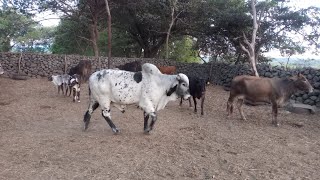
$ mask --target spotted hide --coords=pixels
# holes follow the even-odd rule
[[[121,111],[124,112],[126,105],[131,104],[137,104],[144,112],[144,131],[147,133],[152,130],[157,117],[156,112],[164,108],[169,101],[175,100],[179,97],[184,97],[184,99],[190,98],[189,89],[189,79],[185,74],[169,75],[162,74],[156,66],[152,64],[147,63],[142,66],[142,72],[131,72],[111,69],[98,71],[92,74],[89,79],[90,99],[89,107],[84,117],[84,129],[87,129],[90,121],[91,115],[98,106],[101,106],[102,111],[102,115],[112,129],[114,133],[120,132],[113,123],[111,119],[110,108],[111,103]],[[149,118],[151,119],[149,124]]]

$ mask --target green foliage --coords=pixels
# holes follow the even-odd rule
[[[89,56],[94,54],[89,40],[90,38],[90,33],[88,29],[88,25],[79,21],[75,21],[68,19],[62,19],[59,26],[57,28],[54,40],[52,47],[52,53],[55,54],[72,54],[87,55]]]
[[[25,52],[44,53],[48,53],[50,52],[50,48],[52,43],[55,30],[55,28],[51,27],[41,27],[37,26],[33,28],[31,29],[33,30],[28,31],[26,35],[18,38],[16,40],[16,45],[14,46],[12,51],[17,52]]]
[[[139,47],[138,43],[132,39],[128,32],[122,30],[117,28],[113,28],[112,33],[112,55],[115,57],[140,57],[141,55],[141,47]],[[105,30],[100,33],[99,45],[100,53],[100,54],[106,56],[108,51],[107,45],[108,39],[108,34],[106,30]]]
[[[37,24],[31,18],[20,13],[10,8],[8,8],[4,10],[0,10],[0,51],[3,52],[7,52],[11,50],[12,48],[12,44],[10,44],[11,42],[15,43],[19,42],[18,38],[19,39],[26,36],[27,34],[33,30],[33,27]]]
[[[191,39],[193,38],[189,36],[185,36],[181,38],[173,41],[170,45],[169,48],[171,50],[169,54],[169,58],[180,62],[195,63],[199,63],[201,60],[199,56],[198,55],[198,51],[199,50],[195,49],[195,40]],[[165,54],[166,53],[162,52],[161,53],[162,58],[164,58]]]

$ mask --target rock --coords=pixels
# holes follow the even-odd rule
[[[286,107],[287,110],[293,113],[302,114],[315,114],[316,112],[316,107],[314,106],[303,104],[302,104],[295,103],[291,104],[287,106]]]

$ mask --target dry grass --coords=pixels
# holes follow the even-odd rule
[[[248,121],[241,121],[237,111],[231,119],[226,119],[226,101],[229,94],[220,87],[208,87],[205,105],[205,115],[194,114],[186,101],[181,108],[178,101],[169,103],[165,110],[158,112],[159,117],[154,130],[150,135],[143,134],[143,122],[142,111],[133,106],[129,106],[124,115],[114,108],[112,112],[113,121],[122,132],[118,135],[113,135],[111,130],[101,116],[101,111],[97,111],[93,114],[91,123],[87,132],[82,131],[82,119],[87,107],[88,98],[87,83],[82,86],[81,103],[73,103],[71,97],[59,96],[51,83],[44,79],[30,79],[26,81],[16,81],[6,78],[0,78],[0,179],[138,179],[274,179],[318,179],[320,175],[320,126],[319,115],[305,115],[289,114],[282,110],[279,115],[282,125],[278,128],[271,126],[271,108],[267,106],[251,107],[245,106],[244,110],[247,116]],[[293,125],[298,123],[304,125],[300,128]]]

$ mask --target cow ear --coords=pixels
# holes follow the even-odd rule
[[[179,82],[181,79],[180,75],[178,74],[176,77],[176,78]]]

